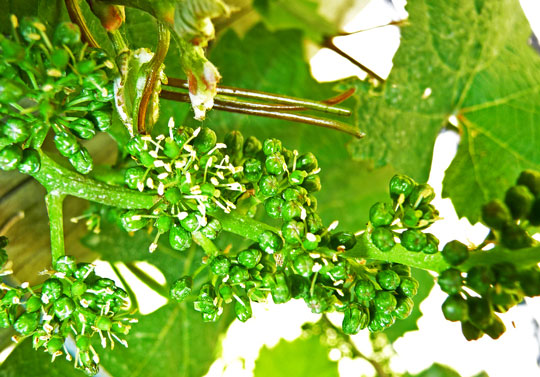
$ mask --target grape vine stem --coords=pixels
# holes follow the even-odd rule
[[[40,151],[41,161],[41,170],[33,175],[49,192],[46,199],[51,221],[51,242],[54,246],[53,257],[63,256],[62,206],[63,198],[67,195],[78,197],[86,200],[123,209],[150,209],[161,200],[161,196],[127,189],[119,186],[106,184],[75,172],[59,164]],[[344,257],[360,260],[375,260],[403,264],[413,267],[436,272],[440,272],[450,267],[444,260],[440,253],[430,255],[418,252],[410,252],[398,244],[389,251],[385,252],[380,251],[370,240],[370,228],[358,237],[356,246],[343,254]],[[488,251],[479,250],[471,252],[469,259],[458,268],[466,272],[471,267],[477,265],[489,265],[502,262],[518,264],[522,266],[531,266],[540,262],[540,246],[517,250],[508,250],[498,247]],[[280,229],[235,212],[227,213],[219,211],[209,215],[221,221],[223,230],[257,242],[261,233],[268,230],[280,235]]]
[[[63,202],[65,198],[65,195],[55,190],[51,190],[45,197],[45,199],[50,225],[50,238],[51,246],[52,264],[54,265],[57,259],[65,255],[63,222]]]

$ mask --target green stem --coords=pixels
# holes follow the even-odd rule
[[[129,53],[129,48],[124,38],[119,30],[115,30],[113,31],[108,33],[109,38],[112,44],[115,51],[117,57],[125,53]]]
[[[53,257],[63,256],[63,243],[61,223],[57,223],[61,218],[61,206],[57,205],[66,194],[107,205],[125,209],[149,209],[159,200],[159,196],[127,189],[102,183],[77,173],[56,163],[45,154],[41,152],[41,170],[33,176],[50,192],[47,200],[57,204],[47,204],[56,214],[51,215],[51,243],[55,243],[58,256],[53,249]],[[358,240],[356,247],[346,252],[345,257],[375,260],[399,263],[426,270],[440,272],[450,267],[444,260],[440,253],[431,255],[409,251],[398,245],[388,252],[381,252],[368,238],[367,230]],[[533,265],[540,262],[540,246],[518,250],[508,250],[498,247],[488,251],[480,251],[472,252],[470,258],[458,268],[465,270],[475,265],[487,265],[503,262],[518,264],[522,266]],[[235,212],[227,214],[220,211],[211,215],[220,221],[224,230],[256,242],[263,231],[268,230],[280,234],[280,229]],[[55,226],[60,226],[59,230],[55,230]]]
[[[150,208],[159,200],[158,196],[127,189],[120,187],[108,185],[89,178],[60,165],[54,161],[41,151],[41,169],[32,176],[45,187],[48,192],[57,192],[58,194],[75,196],[83,199],[107,205],[125,209],[146,209]]]
[[[138,267],[133,263],[126,263],[125,265],[131,273],[132,273],[140,280],[151,289],[157,293],[164,298],[169,299],[169,296],[167,288],[163,286],[158,283],[144,271]]]
[[[280,230],[267,224],[252,219],[246,216],[239,215],[235,211],[228,214],[221,212],[212,213],[212,217],[217,218],[221,223],[223,230],[249,239],[253,241],[258,242],[259,235],[265,230],[269,230],[279,234]]]
[[[408,251],[399,244],[395,245],[390,251],[384,252],[381,251],[368,239],[367,230],[363,235],[357,238],[358,241],[355,247],[344,254],[347,257],[367,259],[404,264],[416,268],[437,272],[441,272],[451,267],[443,258],[441,253],[431,254],[426,254],[419,252]],[[540,247],[532,247],[532,248],[517,250],[508,250],[501,248],[497,248],[487,251],[479,251],[471,252],[469,259],[457,267],[463,271],[467,271],[470,267],[478,265],[491,265],[497,263],[512,263],[523,267],[533,265],[540,262]]]
[[[51,250],[52,262],[53,266],[57,259],[65,255],[64,242],[63,219],[63,203],[65,195],[60,193],[56,190],[52,190],[45,196],[45,200],[49,218],[50,226],[50,234]]]
[[[192,233],[192,237],[196,244],[200,246],[205,252],[207,255],[212,257],[217,255],[220,253],[220,249],[209,239],[199,231],[196,231]]]
[[[357,238],[358,242],[354,248],[342,255],[349,258],[373,260],[403,264],[417,268],[437,272],[441,272],[451,267],[442,257],[441,252],[431,255],[418,252],[410,252],[398,244],[388,252],[381,252],[368,238],[366,231],[362,236]],[[522,266],[531,266],[540,262],[540,246],[518,250],[508,250],[501,248],[496,248],[489,251],[483,251],[471,252],[470,258],[464,263],[457,267],[466,272],[470,267],[478,265],[489,265],[497,263],[512,263]],[[267,229],[279,234],[279,229],[234,212],[227,214],[219,212],[211,215],[220,221],[224,230],[251,240],[257,242],[260,234]]]

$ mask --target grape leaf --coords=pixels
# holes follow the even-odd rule
[[[139,323],[135,324],[126,338],[130,348],[125,348],[117,344],[114,350],[104,350],[97,346],[96,349],[100,355],[101,365],[112,377],[131,376],[142,376],[146,377],[172,375],[187,377],[199,377],[205,374],[216,356],[216,348],[221,337],[234,317],[231,310],[226,310],[220,320],[215,323],[206,323],[202,321],[200,314],[184,304],[170,304],[149,315],[139,317]],[[81,377],[83,373],[74,369],[72,363],[69,363],[61,356],[52,364],[50,356],[42,350],[33,350],[31,341],[25,341],[10,354],[0,370],[0,377],[32,377],[36,376],[65,377]]]
[[[202,321],[200,313],[194,311],[192,306],[185,304],[170,304],[149,315],[141,317],[138,323],[132,327],[130,333],[126,338],[129,344],[129,348],[118,347],[112,352],[105,353],[101,358],[103,366],[113,377],[128,376],[143,376],[147,377],[170,376],[200,377],[205,374],[216,356],[216,349],[221,337],[234,317],[233,311],[226,307],[222,317],[216,323],[207,323]]]
[[[312,336],[306,339],[299,338],[290,343],[282,339],[274,348],[270,349],[265,346],[261,351],[259,357],[256,361],[254,373],[254,377],[275,377],[304,376],[335,377],[339,376],[337,363],[329,360],[328,355],[328,349],[320,343],[319,337]]]
[[[540,156],[537,131],[540,120],[540,57],[526,44],[530,29],[517,0],[485,1],[422,1],[408,2],[409,21],[410,25],[402,29],[401,45],[394,59],[394,68],[382,88],[359,96],[358,112],[361,126],[366,128],[367,137],[350,145],[354,157],[372,160],[378,167],[387,163],[423,182],[428,177],[434,141],[440,129],[447,124],[449,116],[456,115],[459,120],[459,130],[462,137],[457,156],[448,170],[444,183],[444,195],[451,197],[459,215],[468,217],[473,222],[479,218],[479,205],[488,199],[501,195],[508,182],[512,182],[523,168],[540,168]]]
[[[39,17],[41,21],[45,23],[46,26],[55,25],[65,16],[63,1],[59,0],[46,1],[34,0],[21,1],[15,0],[11,0],[2,2],[3,10],[0,16],[0,33],[2,34],[11,35],[12,25],[10,19],[10,15],[16,15],[19,20],[26,16],[31,17]]]
[[[4,362],[1,366],[0,371],[0,377],[33,377],[37,376],[58,377],[81,377],[85,375],[82,372],[75,370],[72,362],[68,362],[63,356],[57,358],[54,363],[51,363],[51,356],[47,353],[43,352],[43,349],[37,351],[32,348],[32,343],[31,339],[26,339],[20,344],[13,351]]]
[[[412,269],[412,276],[417,279],[419,283],[419,287],[417,295],[413,298],[414,304],[413,310],[410,316],[404,320],[397,320],[396,323],[384,331],[391,343],[395,342],[399,337],[403,336],[406,332],[418,330],[417,322],[423,314],[420,310],[420,305],[429,294],[434,285],[434,279],[427,271],[418,269]]]
[[[157,267],[164,275],[169,283],[171,283],[180,277],[183,266],[188,253],[181,253],[176,250],[172,249],[168,243],[168,237],[163,236],[159,243],[158,249],[153,253],[148,252],[149,245],[153,242],[154,234],[149,234],[143,231],[134,232],[132,235],[114,224],[106,222],[101,227],[100,233],[88,233],[81,241],[84,245],[93,251],[101,255],[101,258],[110,262],[121,262],[126,263],[140,261],[146,261]]]
[[[335,131],[309,125],[288,122],[274,119],[211,111],[205,124],[214,129],[219,135],[233,129],[240,130],[246,137],[254,135],[263,140],[269,137],[282,139],[284,147],[297,150],[301,153],[312,152],[317,156],[321,170],[322,190],[316,194],[321,215],[327,224],[338,218],[343,229],[359,229],[365,225],[369,208],[376,200],[384,200],[387,196],[387,184],[394,172],[391,167],[373,170],[368,164],[350,160],[345,146],[351,137]],[[302,33],[297,30],[282,30],[271,33],[261,23],[254,27],[241,39],[232,31],[225,33],[210,52],[210,59],[219,67],[223,77],[223,84],[319,100],[337,95],[333,84],[321,84],[316,82],[309,73],[309,68],[302,53]],[[162,101],[163,113],[172,113],[176,104]],[[200,123],[193,121],[187,121],[192,125],[198,127]]]
[[[306,37],[316,42],[321,43],[326,36],[337,34],[338,30],[337,26],[332,23],[318,12],[319,5],[319,1],[313,0],[299,0],[295,1],[277,0],[255,0],[253,6],[262,16],[266,26],[272,31],[280,29],[297,28],[301,30]]]
[[[460,374],[451,368],[442,364],[434,363],[430,367],[419,373],[414,375],[407,373],[404,377],[461,377]],[[473,377],[489,377],[485,372],[481,372]]]

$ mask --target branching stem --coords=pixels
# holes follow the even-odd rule
[[[48,192],[56,192],[62,195],[69,195],[95,202],[124,209],[144,209],[151,208],[160,197],[153,195],[139,192],[115,186],[108,185],[89,178],[78,173],[55,162],[44,153],[40,152],[41,164],[41,170],[32,176],[45,187]]]
[[[58,201],[66,195],[71,195],[91,201],[124,209],[151,209],[161,198],[157,195],[140,192],[102,183],[77,173],[56,163],[45,154],[41,152],[41,170],[33,176],[51,193],[47,196],[56,203],[51,208],[61,215],[61,206],[58,208]],[[440,272],[450,267],[444,260],[440,253],[430,255],[406,250],[399,244],[386,253],[381,251],[369,240],[367,231],[359,237],[356,246],[342,255],[349,258],[372,260],[399,263],[426,270]],[[501,262],[514,263],[524,267],[533,265],[540,262],[540,246],[517,250],[508,250],[497,247],[488,251],[479,250],[471,253],[470,258],[463,264],[458,267],[464,271],[475,265],[489,265]],[[263,231],[268,230],[279,234],[280,230],[272,226],[233,211],[232,213],[216,212],[211,215],[220,221],[224,230],[256,242]],[[59,234],[52,228],[62,224],[52,223],[54,219],[62,218],[57,215],[52,215],[51,226],[51,235]],[[57,255],[63,255],[63,237],[61,241],[53,241],[61,245],[57,250],[61,250]]]

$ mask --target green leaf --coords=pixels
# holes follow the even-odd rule
[[[328,355],[328,348],[320,343],[319,337],[312,336],[306,339],[299,338],[292,342],[288,342],[281,340],[274,348],[270,349],[265,346],[261,351],[259,357],[256,362],[254,373],[254,377],[275,377],[304,376],[335,377],[339,376],[337,363],[329,360]]]
[[[387,335],[389,341],[392,343],[396,341],[399,337],[403,336],[406,332],[418,330],[417,322],[423,314],[420,310],[420,305],[428,296],[434,285],[434,279],[427,271],[414,268],[412,270],[412,276],[418,280],[419,286],[417,295],[413,298],[414,304],[413,310],[410,316],[404,320],[397,320],[396,323],[383,332]]]
[[[441,0],[408,2],[410,25],[402,29],[401,45],[394,59],[394,69],[381,89],[359,94],[359,120],[367,135],[365,139],[353,143],[351,150],[356,158],[371,159],[378,166],[388,164],[420,181],[425,181],[429,173],[434,140],[451,115],[456,115],[460,121],[459,128],[462,138],[456,158],[448,170],[443,193],[451,197],[460,216],[466,216],[473,222],[478,219],[480,204],[488,199],[501,195],[508,182],[513,182],[523,168],[540,168],[540,156],[536,132],[540,119],[540,58],[527,44],[530,29],[517,0],[503,0],[494,2],[455,0],[450,2]]]
[[[406,373],[404,377],[461,377],[459,373],[458,373],[453,369],[447,366],[438,363],[434,363],[428,368],[421,372],[417,374],[412,374]],[[483,371],[472,377],[489,377],[486,372]]]
[[[0,15],[0,34],[11,34],[11,26],[10,15],[16,15],[19,20],[26,16],[32,16],[39,17],[48,27],[56,25],[62,19],[66,16],[63,0],[53,0],[49,1],[31,0],[24,1],[12,0],[2,2],[2,12]]]
[[[405,377],[461,377],[460,374],[451,368],[442,364],[434,363],[428,368],[421,372],[417,374],[411,375],[413,374],[406,373]],[[485,372],[481,372],[473,377],[489,377]]]
[[[346,150],[346,145],[350,137],[335,131],[309,125],[289,122],[273,119],[213,111],[209,112],[206,124],[222,135],[233,129],[240,130],[246,137],[254,135],[263,140],[270,137],[282,139],[284,147],[297,150],[301,153],[312,152],[317,156],[321,170],[322,191],[316,194],[321,215],[327,224],[338,218],[343,229],[359,229],[367,223],[369,209],[374,201],[387,199],[387,184],[394,172],[390,167],[372,170],[370,165],[351,160]],[[232,31],[225,33],[218,41],[210,53],[210,59],[219,67],[224,79],[222,84],[319,100],[337,95],[333,84],[320,84],[313,79],[309,72],[309,67],[302,52],[303,46],[301,31],[293,30],[270,32],[260,23],[254,27],[241,39]],[[164,112],[170,112],[169,107],[173,108],[176,104],[163,101]],[[191,125],[198,127],[201,123],[190,121]],[[344,85],[339,85],[342,91]]]
[[[419,373],[414,375],[406,374],[410,377],[462,377],[456,371],[449,367],[438,363],[433,363],[430,367]]]
[[[338,33],[338,27],[332,23],[318,12],[319,6],[319,1],[315,0],[299,0],[295,1],[279,0],[255,0],[253,6],[261,15],[266,26],[272,31],[291,28],[302,30],[306,37],[318,43],[322,43],[325,37],[334,35]]]
[[[114,224],[107,222],[103,222],[100,233],[88,233],[81,241],[84,245],[93,251],[101,255],[101,259],[111,262],[118,262],[127,263],[141,261],[146,261],[160,269],[170,284],[181,276],[184,263],[187,257],[187,252],[179,252],[171,248],[167,241],[168,236],[162,236],[157,249],[154,253],[149,253],[148,248],[153,241],[154,236],[144,231],[129,233]]]
[[[180,38],[188,40],[207,37],[208,27],[207,23],[208,19],[228,14],[229,10],[226,4],[220,0],[124,0],[119,2],[112,0],[104,0],[104,2],[108,2],[113,4],[120,3],[125,6],[140,9],[152,15],[169,26],[176,34]]]
[[[196,312],[191,306],[184,304],[170,304],[147,316],[143,316],[139,319],[139,323],[135,324],[127,337],[129,348],[117,347],[114,351],[105,353],[101,357],[103,367],[114,377],[126,376],[135,377],[141,376],[150,377],[172,376],[199,377],[206,373],[217,355],[216,349],[220,343],[221,337],[234,317],[233,309],[227,307],[221,319],[214,323],[207,323],[202,321],[200,313]]]
[[[37,351],[32,348],[32,343],[31,339],[27,339],[17,346],[1,366],[0,371],[0,377],[32,377],[36,376],[59,377],[81,377],[85,375],[82,372],[75,370],[73,366],[73,362],[69,362],[62,356],[56,358],[55,362],[51,364],[51,356],[42,349]]]
[[[131,331],[125,338],[129,345],[127,349],[117,343],[114,350],[104,350],[96,346],[96,350],[100,354],[101,366],[113,377],[132,376],[159,377],[169,375],[188,377],[199,377],[205,374],[215,359],[221,337],[234,317],[232,310],[226,310],[220,320],[215,323],[203,323],[200,314],[184,304],[170,304],[147,316],[139,316],[139,323],[133,325]],[[59,357],[51,364],[51,356],[41,350],[33,350],[31,341],[24,341],[9,356],[0,369],[0,377],[33,377],[37,376],[60,377],[79,377],[85,374],[74,369],[73,362],[67,362],[63,356]]]
[[[214,98],[216,94],[216,85],[220,78],[219,70],[205,57],[205,49],[210,41],[214,38],[214,29],[210,19],[228,15],[230,11],[227,5],[220,0],[166,0],[162,1],[150,0],[123,0],[120,4],[142,10],[150,14],[169,29],[180,51],[180,62],[190,84],[190,99],[197,119],[204,120],[206,111],[212,107]],[[168,35],[168,31],[163,31],[163,36]]]

